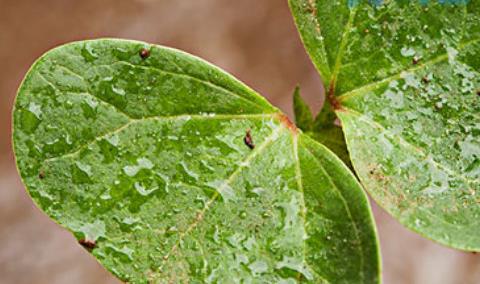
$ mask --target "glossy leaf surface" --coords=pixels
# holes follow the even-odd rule
[[[290,0],[290,4],[305,45],[330,92],[329,97],[342,123],[352,163],[362,183],[375,200],[403,224],[426,237],[455,248],[476,251],[480,250],[480,42],[480,1],[350,1]]]
[[[37,61],[27,75],[19,91],[14,112],[14,144],[18,167],[29,193],[41,209],[69,231],[110,271],[122,280],[133,283],[374,283],[379,281],[379,255],[375,231],[367,199],[353,176],[337,157],[326,148],[303,134],[282,114],[254,92],[224,72],[199,59],[179,51],[138,42],[119,40],[96,40],[69,44],[52,50]]]

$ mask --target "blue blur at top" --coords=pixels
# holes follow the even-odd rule
[[[352,8],[363,2],[367,2],[371,5],[378,7],[384,4],[384,0],[348,0],[348,4],[350,8]],[[464,5],[468,4],[471,0],[437,0],[438,3],[448,5]],[[406,2],[417,2],[422,5],[427,5],[432,1],[430,0],[397,0],[395,1]]]

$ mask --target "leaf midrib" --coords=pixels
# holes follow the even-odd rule
[[[266,111],[254,101],[249,100],[248,98],[238,94],[222,86],[217,85],[210,81],[199,78],[185,73],[186,74],[176,72],[168,71],[153,66],[135,65],[129,62],[125,61],[117,61],[117,62],[110,64],[96,65],[92,67],[96,68],[101,67],[105,67],[112,68],[113,65],[118,64],[122,64],[136,68],[147,70],[152,70],[159,73],[167,74],[178,77],[183,77],[189,80],[195,81],[208,86],[214,89],[219,90],[224,93],[231,95],[237,98],[261,111]],[[73,71],[70,70],[74,75]],[[77,74],[77,76],[82,77]]]
[[[111,103],[95,95],[88,91],[83,92],[69,92],[69,94],[82,95],[87,95],[101,103],[114,109],[118,113],[124,115],[128,122],[123,125],[91,139],[89,142],[79,146],[71,151],[58,156],[51,157],[44,160],[44,162],[49,162],[68,156],[72,156],[78,153],[83,149],[101,139],[120,132],[126,129],[132,124],[149,120],[170,121],[192,119],[200,120],[211,119],[248,119],[271,118],[277,118],[277,116],[282,114],[279,112],[256,114],[239,114],[233,115],[219,114],[215,114],[212,116],[208,114],[204,115],[194,114],[184,114],[168,116],[149,116],[138,118],[132,116]],[[88,88],[89,85],[84,78],[67,67],[62,65],[57,65],[82,80]],[[57,86],[47,78],[40,72],[38,72],[40,78],[56,90],[61,93]],[[255,103],[239,95],[235,95],[251,103]],[[103,65],[107,67],[111,65]],[[208,83],[213,84],[209,80]],[[180,76],[184,74],[177,74]],[[137,66],[132,64],[131,64],[133,66]],[[128,63],[123,61],[121,62]],[[201,79],[196,78],[197,80]]]
[[[238,177],[242,170],[248,166],[250,162],[271,144],[279,136],[282,131],[286,131],[289,130],[280,123],[265,140],[259,145],[240,163],[238,168],[234,171],[232,173],[224,183],[215,192],[209,201],[205,205],[202,211],[198,212],[194,220],[180,236],[178,240],[168,253],[163,257],[164,261],[159,267],[159,272],[165,266],[172,253],[176,251],[178,247],[183,240],[190,232],[194,230],[203,219],[206,213],[210,208],[215,201],[221,194],[220,192],[224,190],[232,182]]]
[[[424,63],[414,67],[400,71],[400,72],[384,79],[368,84],[361,86],[342,94],[337,97],[340,102],[348,100],[350,98],[363,95],[384,85],[390,82],[401,78],[401,75],[405,73],[414,73],[418,71],[422,70],[432,65],[434,65],[449,59],[447,52],[434,58]],[[465,49],[470,46],[480,42],[480,39],[473,39],[469,41],[458,45],[457,50],[461,51]]]
[[[86,72],[92,69],[96,69],[100,67],[105,67],[112,68],[112,65],[119,64],[123,64],[134,68],[138,68],[146,70],[151,70],[160,73],[168,74],[174,76],[181,77],[201,83],[210,86],[210,87],[221,91],[227,94],[234,96],[260,110],[266,111],[266,109],[262,109],[269,103],[262,97],[258,96],[265,105],[261,106],[257,104],[258,102],[250,100],[249,98],[236,93],[228,89],[223,86],[218,85],[211,81],[203,78],[200,78],[190,74],[170,71],[164,70],[155,66],[136,65],[124,60],[119,60],[110,64],[102,64],[94,65],[88,68]],[[90,86],[83,76],[79,74],[70,68],[57,62],[56,65],[61,68],[67,71],[84,82],[87,88]],[[243,85],[244,88],[248,89],[249,92],[257,94],[252,90],[250,89],[241,82],[237,81],[238,84]],[[96,96],[94,96],[98,99],[103,101],[111,105],[111,103],[100,98]],[[127,116],[131,117],[131,115],[124,112]],[[231,79],[236,81],[235,77]],[[275,110],[273,107],[271,110]],[[119,108],[115,106],[117,109]]]
[[[356,223],[354,220],[347,202],[342,193],[323,166],[318,160],[315,155],[308,147],[303,147],[307,152],[313,159],[318,166],[318,167],[327,178],[332,187],[341,199],[343,204],[351,223],[355,233],[355,236],[358,242],[358,246],[360,253],[361,258],[360,261],[360,267],[364,267],[364,254],[362,244],[363,243],[360,237],[359,231]],[[362,282],[364,282],[364,274],[362,270],[361,276],[362,278]]]
[[[181,114],[183,115],[163,116],[154,116],[137,119],[129,119],[128,122],[116,128],[105,133],[95,137],[89,141],[79,146],[71,151],[58,156],[51,157],[43,161],[46,163],[51,162],[60,159],[76,155],[84,149],[100,140],[108,137],[112,135],[120,133],[135,124],[142,123],[150,121],[175,121],[206,120],[231,120],[254,119],[263,119],[267,118],[272,119],[278,119],[278,114],[258,114],[236,115],[219,115],[217,114],[213,116],[207,115],[199,115]]]
[[[307,214],[307,209],[305,201],[303,182],[300,161],[298,153],[299,138],[298,135],[293,135],[292,139],[294,140],[292,144],[293,148],[293,154],[295,161],[295,177],[297,184],[298,189],[301,194],[301,198],[302,210],[301,215],[305,232],[306,234],[307,226],[306,216]],[[315,271],[309,263],[306,258],[306,239],[302,239],[303,251],[303,264],[312,270],[312,272],[316,274],[323,281],[327,284],[331,283],[327,279],[318,273],[318,271]],[[300,280],[303,274],[299,272],[297,276],[297,280]]]
[[[342,62],[345,49],[347,46],[348,38],[350,34],[353,23],[357,12],[357,8],[351,8],[350,11],[348,20],[344,28],[339,48],[337,54],[335,64],[331,75],[330,84],[331,84],[330,89],[330,96],[333,96],[336,88],[337,77],[341,69]]]

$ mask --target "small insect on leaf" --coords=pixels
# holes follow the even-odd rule
[[[85,249],[89,250],[93,250],[96,246],[96,242],[92,240],[85,239],[81,239],[78,241],[80,245],[82,245]]]
[[[38,176],[40,180],[41,179],[44,179],[45,177],[45,172],[44,171],[40,171]]]
[[[244,142],[249,148],[253,150],[255,147],[255,143],[254,145],[253,140],[251,135],[251,131],[249,128],[246,132],[246,134],[244,138]]]
[[[140,51],[140,53],[139,54],[142,59],[147,59],[150,55],[150,51],[148,49],[144,48]]]

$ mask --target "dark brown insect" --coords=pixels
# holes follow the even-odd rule
[[[45,172],[44,171],[40,171],[38,176],[40,180],[41,179],[44,179],[45,177]]]
[[[425,85],[426,84],[430,83],[430,79],[426,76],[425,75],[422,79],[422,81]]]
[[[140,57],[143,59],[147,59],[150,55],[150,50],[149,50],[145,48],[143,48],[139,53]]]
[[[78,241],[80,245],[82,245],[85,249],[90,250],[94,249],[96,246],[96,242],[92,240],[85,239],[81,239]]]
[[[255,143],[254,145],[253,140],[252,138],[250,129],[249,128],[246,132],[246,134],[244,138],[244,142],[249,148],[253,150],[255,147]]]
[[[476,94],[478,94],[476,95],[480,97],[480,90],[477,90]]]
[[[417,65],[420,61],[420,58],[419,58],[415,56],[414,58],[413,56],[412,63],[413,65]]]

